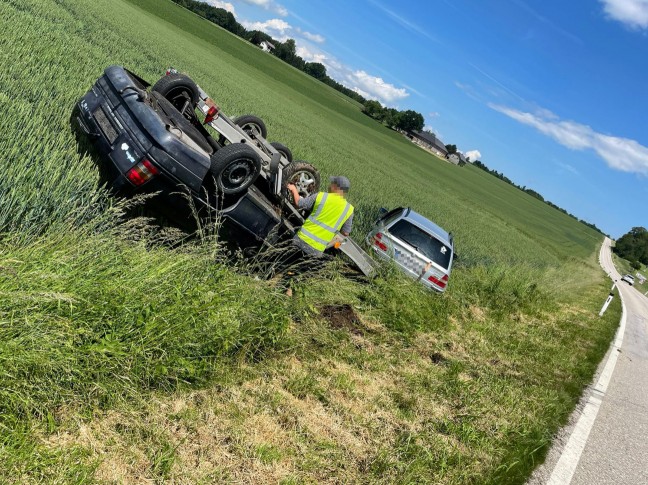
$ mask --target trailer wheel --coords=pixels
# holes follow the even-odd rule
[[[296,160],[287,166],[283,171],[283,176],[282,187],[284,195],[290,201],[290,194],[286,188],[288,184],[294,184],[296,187],[301,197],[307,197],[318,192],[320,187],[320,178],[319,171],[311,164],[302,160]]]
[[[159,93],[174,105],[174,107],[188,119],[195,117],[195,110],[199,97],[199,88],[192,79],[185,75],[177,73],[173,73],[159,79],[152,88],[151,90]]]
[[[254,137],[260,136],[263,138],[267,138],[267,129],[265,124],[262,119],[256,116],[252,115],[244,115],[237,117],[234,121],[235,124],[242,128],[245,132]]]
[[[293,160],[293,156],[291,150],[286,146],[278,142],[271,142],[270,144],[285,158],[286,158],[288,162],[292,162]]]
[[[210,175],[215,179],[218,189],[225,194],[236,194],[247,190],[255,181],[259,175],[261,170],[261,160],[259,156],[252,148],[247,145],[239,143],[234,143],[225,146],[214,153],[211,157]]]

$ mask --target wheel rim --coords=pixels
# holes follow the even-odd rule
[[[170,90],[166,95],[166,97],[171,103],[181,114],[185,115],[186,110],[190,106],[191,102],[191,93],[185,89],[181,87],[177,87]]]
[[[315,179],[311,173],[307,171],[298,171],[290,178],[290,182],[296,187],[300,196],[305,197],[312,195],[315,191]]]
[[[220,175],[220,185],[225,192],[238,189],[245,186],[249,183],[251,183],[255,172],[253,161],[248,159],[241,159],[227,166]]]

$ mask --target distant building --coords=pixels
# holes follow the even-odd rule
[[[468,163],[468,162],[463,153],[459,152],[453,154],[451,154],[447,156],[448,161],[456,165],[462,165]]]
[[[448,153],[447,149],[445,148],[445,144],[432,133],[427,131],[414,131],[409,133],[409,137],[414,143],[419,145],[432,151],[441,157],[447,157]]]
[[[275,45],[268,41],[263,40],[259,45],[259,46],[262,50],[266,52],[270,52],[271,50],[275,49]]]

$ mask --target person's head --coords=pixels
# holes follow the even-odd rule
[[[337,193],[341,195],[346,196],[350,188],[350,183],[347,177],[341,176],[331,176],[330,181],[329,192]]]

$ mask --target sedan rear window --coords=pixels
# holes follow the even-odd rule
[[[452,253],[451,248],[447,246],[433,236],[407,221],[403,219],[398,221],[388,229],[390,234],[402,240],[430,259],[443,268],[447,269],[450,263]]]

